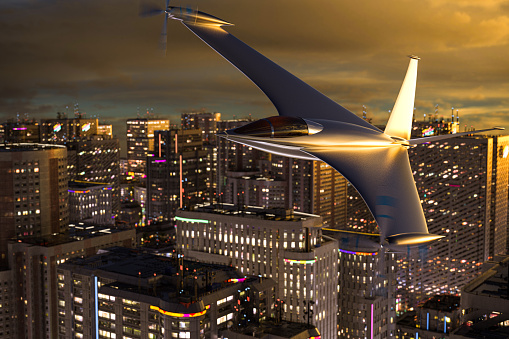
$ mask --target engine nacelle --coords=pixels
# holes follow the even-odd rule
[[[320,132],[323,128],[323,126],[315,122],[296,117],[277,116],[261,119],[243,126],[236,128],[230,131],[236,134],[253,136],[257,137],[286,138],[302,136],[314,134]]]

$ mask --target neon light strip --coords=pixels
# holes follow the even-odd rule
[[[84,191],[74,190],[68,190],[69,193],[77,193],[79,194],[88,193],[91,191],[89,190]]]
[[[315,336],[308,338],[310,339],[321,339],[321,336],[313,337]]]
[[[189,222],[206,223],[210,223],[210,221],[209,220],[201,219],[197,219],[185,218],[176,216],[175,219],[181,221]]]
[[[296,260],[288,259],[284,259],[284,261],[288,263],[305,264],[312,264],[317,261],[315,259],[311,260]]]
[[[236,283],[243,282],[247,279],[245,278],[241,278],[237,279],[230,279],[226,282],[231,282]]]
[[[183,318],[187,318],[198,317],[204,315],[210,307],[210,305],[207,305],[203,311],[195,313],[183,314],[185,313],[176,313],[163,310],[160,308],[156,306],[150,305],[150,309],[155,310],[161,313],[162,314],[174,317]]]
[[[96,338],[99,338],[99,329],[98,312],[99,314],[98,305],[98,277],[96,276],[94,276],[94,287],[95,307],[95,326]]]
[[[427,326],[426,330],[429,330],[429,313],[427,313]]]
[[[14,128],[12,129],[16,131],[21,130],[27,130],[27,128],[25,127],[21,127],[23,128]]]
[[[372,256],[377,254],[377,252],[360,252],[350,251],[339,249],[338,250],[339,252],[344,253],[352,254],[357,255],[367,255]]]
[[[374,306],[375,305],[371,304],[371,339],[373,339],[374,333],[373,322],[374,310]]]
[[[159,160],[156,160],[153,162],[158,163],[164,163],[167,161],[163,159]]]
[[[446,333],[447,329],[447,320],[446,322],[447,318],[448,317],[444,316],[444,333]]]

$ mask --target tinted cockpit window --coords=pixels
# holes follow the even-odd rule
[[[240,127],[236,128],[234,131],[239,134],[249,135],[263,137],[272,137],[272,129],[271,125],[267,119],[261,119],[256,121]]]
[[[293,137],[297,136],[308,135],[308,127],[303,119],[294,117],[277,116],[267,118],[273,126],[274,133],[274,137]]]
[[[300,136],[309,134],[306,122],[302,118],[291,117],[278,116],[274,117],[271,117],[259,120],[238,128],[234,130],[235,133],[261,137],[275,137],[275,138]]]

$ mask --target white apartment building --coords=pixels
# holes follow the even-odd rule
[[[249,207],[240,211],[234,205],[220,205],[196,206],[193,211],[181,210],[177,211],[177,247],[185,257],[191,257],[203,262],[221,263],[233,266],[245,274],[259,275],[272,278],[278,283],[279,295],[283,302],[284,320],[306,322],[309,313],[311,323],[319,329],[323,338],[332,338],[336,336],[337,316],[337,270],[338,246],[336,240],[321,235],[322,220],[319,216],[295,212],[291,210],[269,210],[258,207]]]

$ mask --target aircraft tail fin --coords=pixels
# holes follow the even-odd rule
[[[415,94],[417,75],[417,67],[419,58],[416,56],[410,56],[411,59],[403,83],[384,132],[388,135],[406,140],[410,139],[412,124]]]

